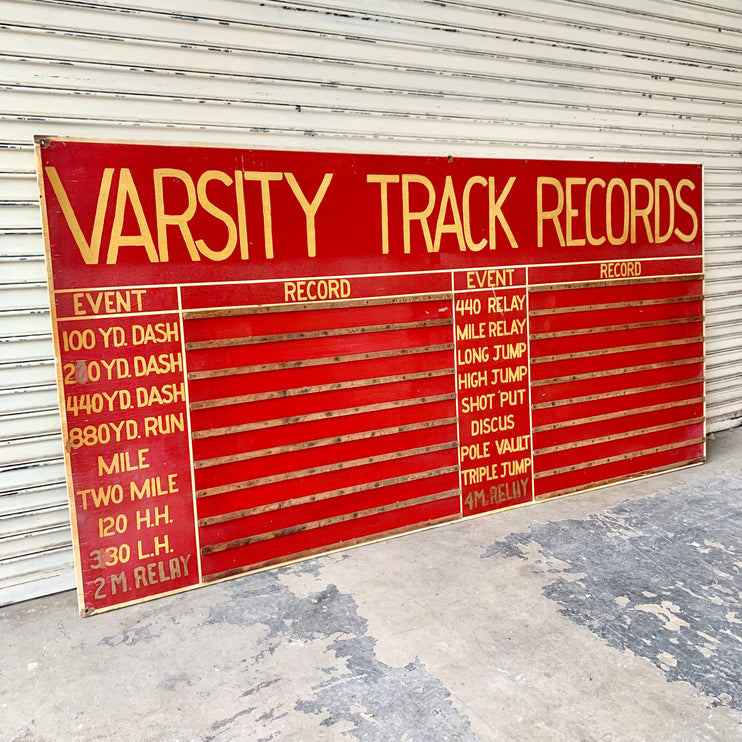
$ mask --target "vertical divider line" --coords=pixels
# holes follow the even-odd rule
[[[200,533],[199,535],[194,461],[190,412],[190,400],[188,378],[188,369],[186,351],[181,288],[180,284],[177,288],[178,302],[178,315],[180,324],[181,350],[183,366],[187,428],[189,460],[192,495],[193,513],[193,523],[197,555],[198,575],[198,584],[203,585],[203,578],[200,545]]]
[[[459,397],[458,378],[457,344],[456,339],[456,307],[455,284],[455,274],[451,270],[451,305],[453,322],[451,326],[452,330],[452,336],[454,360],[454,384],[457,424],[457,452],[460,506],[459,511],[459,515],[463,520],[463,489],[461,459],[461,427]]]
[[[530,476],[531,482],[532,502],[536,502],[535,487],[535,469],[533,433],[532,406],[532,400],[531,393],[532,389],[531,378],[531,364],[530,323],[530,295],[529,291],[530,283],[530,266],[525,266],[526,278],[525,284],[526,306],[526,320],[527,342],[528,364],[528,403],[529,425],[529,435],[531,459],[531,471]]]

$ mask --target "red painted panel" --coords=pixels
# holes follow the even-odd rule
[[[700,257],[689,257],[687,258],[674,258],[667,260],[631,260],[598,262],[571,264],[564,263],[556,266],[533,266],[528,269],[529,285],[545,285],[581,281],[605,281],[634,279],[652,276],[668,276],[672,275],[702,273],[702,261]]]
[[[353,520],[353,530],[350,532],[346,523],[341,523],[269,540],[243,547],[231,549],[202,556],[204,575],[214,575],[227,570],[238,569],[247,565],[260,565],[265,561],[278,559],[318,548],[337,548],[348,542],[376,535],[382,537],[387,532],[416,523],[434,521],[441,518],[454,519],[459,511],[460,504],[458,496],[435,502]]]
[[[657,342],[662,343],[667,341],[691,337],[703,337],[703,321],[656,325],[649,327],[626,330],[619,330],[604,333],[594,332],[577,335],[567,335],[556,338],[537,339],[531,338],[531,351],[534,358],[563,353],[576,353],[600,349],[607,346],[618,347]]]
[[[530,330],[532,334],[548,332],[568,332],[575,329],[612,327],[628,324],[655,322],[659,323],[681,317],[703,317],[703,304],[701,300],[691,300],[669,304],[662,304],[622,307],[611,309],[584,307],[574,307],[569,313],[530,317]]]
[[[390,427],[455,417],[456,413],[455,400],[451,399],[437,402],[416,404],[406,407],[333,417],[294,424],[286,424],[245,432],[193,439],[193,452],[195,461],[249,451],[285,445],[299,441],[308,441],[352,434],[366,431],[379,430]]]
[[[671,362],[689,358],[703,358],[703,338],[690,338],[682,338],[683,344],[675,345],[670,344],[633,351],[615,352],[617,348],[607,348],[599,354],[589,356],[585,355],[543,363],[539,362],[531,363],[531,381],[561,377],[576,373],[587,373],[614,368],[627,368],[655,363]],[[686,343],[687,339],[695,342]]]
[[[333,410],[347,408],[356,405],[361,401],[365,404],[375,404],[401,399],[409,399],[446,393],[450,393],[453,382],[453,373],[406,382],[393,382],[328,392],[285,397],[192,411],[191,416],[194,430],[201,430],[255,421],[313,413],[325,410]]]
[[[571,448],[563,446],[561,450],[550,453],[536,455],[534,459],[534,469],[536,476],[545,472],[588,463],[593,466],[596,461],[632,452],[643,451],[675,442],[703,437],[703,423],[702,423],[681,424],[677,427],[659,431],[646,433],[627,431],[614,440]]]
[[[261,345],[258,351],[255,345],[251,345],[201,350],[190,354],[188,361],[188,372],[210,369],[229,368],[253,365],[259,363],[271,363],[293,361],[299,358],[317,358],[338,355],[337,338],[318,338],[282,343],[278,342]],[[370,339],[376,350],[390,350],[402,347],[423,347],[427,345],[438,345],[452,342],[452,328],[446,325],[403,330],[386,331],[344,336],[342,343],[342,355],[368,352]]]
[[[246,462],[241,462],[195,470],[195,478],[197,490],[201,490],[230,484],[254,478],[277,475],[283,472],[303,470],[334,463],[382,455],[387,453],[456,440],[455,425],[451,424],[407,433],[399,433],[361,441],[353,441],[315,448],[308,451],[300,450],[263,457]]]
[[[564,445],[577,441],[583,441],[591,438],[619,434],[656,426],[666,425],[685,420],[703,418],[703,402],[688,402],[682,399],[683,405],[662,407],[645,412],[637,412],[633,406],[623,410],[619,416],[572,425],[561,425],[551,430],[533,432],[533,441],[534,455],[539,455],[542,449]],[[603,411],[603,415],[611,414]],[[540,466],[546,466],[540,461]]]
[[[266,512],[259,512],[246,517],[206,526],[200,529],[200,542],[202,547],[240,539],[248,535],[264,534],[276,530],[290,528],[320,520],[383,506],[458,489],[458,476],[454,473],[449,475],[405,482],[393,487],[383,487],[325,500]]]
[[[91,142],[38,140],[37,148],[81,609],[86,614],[351,544],[703,459],[703,373],[701,171],[693,165],[471,159],[263,151]]]
[[[51,258],[55,267],[55,289],[95,286],[182,284],[480,268],[564,262],[567,225],[564,203],[568,187],[573,207],[584,215],[589,184],[613,183],[612,189],[592,188],[590,236],[583,219],[571,219],[569,262],[633,260],[648,258],[700,255],[701,169],[691,165],[482,159],[249,150],[47,140],[39,148]],[[633,184],[648,183],[651,190],[666,182],[670,190],[655,197],[656,233],[651,235],[640,219],[633,219],[627,196]],[[101,244],[76,245],[70,211],[63,208],[66,199],[83,234],[90,235],[97,216],[101,232]],[[636,229],[609,235],[606,213],[619,226],[627,215]],[[184,228],[175,217],[193,211]],[[311,219],[301,201],[316,204]],[[566,184],[577,173],[586,185]],[[115,220],[117,202],[128,208]],[[468,213],[466,227],[456,225],[462,214]],[[429,221],[414,216],[428,211]],[[214,205],[225,217],[214,218]],[[270,224],[260,222],[270,212]]]
[[[585,306],[592,306],[606,303],[660,299],[675,297],[702,296],[703,291],[702,280],[695,279],[691,280],[676,279],[660,282],[633,283],[627,284],[592,287],[588,284],[584,287],[565,289],[554,288],[529,292],[529,307],[531,311],[562,307]]]
[[[420,453],[425,450],[415,446],[405,457],[385,459],[370,464],[367,456],[355,464],[311,474],[302,473],[298,477],[266,483],[253,484],[231,492],[199,498],[197,504],[199,520],[241,510],[248,507],[256,507],[286,500],[288,486],[290,498],[298,498],[406,476],[417,476],[442,469],[457,468],[457,453],[455,448],[436,448],[432,453]]]
[[[232,396],[279,390],[318,386],[318,378],[325,384],[361,379],[385,378],[390,376],[407,375],[454,368],[454,350],[431,351],[435,346],[418,346],[422,352],[412,354],[396,355],[360,361],[340,362],[337,356],[329,356],[325,363],[295,368],[285,368],[275,371],[258,372],[189,380],[190,398],[192,402],[224,398],[225,392]],[[400,347],[391,351],[405,351],[407,347]]]
[[[258,282],[247,284],[223,284],[216,293],[211,286],[183,286],[181,290],[183,309],[200,309],[220,307],[279,304],[291,301],[299,302],[330,301],[342,299],[360,299],[369,297],[396,296],[447,292],[451,291],[451,273],[428,273],[422,274],[359,276],[346,277],[341,285],[339,278],[329,278],[324,285],[303,281]]]
[[[703,363],[699,359],[691,362],[669,367],[638,371],[627,367],[624,372],[606,376],[551,384],[532,389],[532,398],[535,403],[540,403],[556,400],[578,399],[584,396],[596,394],[606,394],[619,391],[661,384],[690,378],[703,379]]]
[[[598,399],[586,400],[580,396],[578,410],[573,403],[561,405],[556,402],[545,403],[545,406],[535,405],[532,412],[534,428],[544,425],[561,423],[579,418],[660,404],[672,403],[679,400],[703,398],[703,383],[699,378],[682,378],[677,385],[669,386],[662,384],[646,391],[628,389],[626,394],[617,394],[611,393]]]
[[[150,288],[112,289],[105,291],[60,291],[54,296],[57,319],[67,318],[78,319],[146,311],[159,312],[178,309],[177,289],[173,287],[148,287]]]
[[[88,609],[96,610],[196,584],[199,579],[191,483],[180,324],[177,314],[135,314],[123,317],[100,317],[93,323],[83,319],[60,322],[59,344],[70,473],[74,484],[72,495],[77,539],[88,545],[82,554],[82,596]]]
[[[532,500],[530,430],[528,388],[528,345],[525,289],[514,288],[472,293],[457,293],[455,299],[460,452],[463,515],[467,516],[524,503]]]
[[[184,327],[186,343],[229,338],[239,339],[254,336],[265,336],[343,328],[366,327],[375,328],[388,324],[409,323],[450,318],[452,314],[450,304],[437,301],[398,304],[349,307],[334,309],[259,314],[211,319],[189,319]]]
[[[454,272],[454,288],[457,292],[489,290],[526,285],[526,268],[504,268],[502,269],[490,269],[463,271]]]
[[[651,473],[658,469],[669,468],[689,462],[699,463],[704,457],[704,442],[687,442],[686,445],[673,449],[666,450],[608,464],[595,465],[588,468],[537,479],[534,483],[536,497],[546,497],[552,494],[560,494],[567,490],[572,491],[589,488],[593,484],[609,483],[622,480],[635,475]]]

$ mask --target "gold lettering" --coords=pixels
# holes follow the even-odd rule
[[[480,176],[472,176],[466,183],[464,187],[462,199],[463,223],[464,236],[468,249],[472,251],[481,251],[487,244],[487,239],[483,238],[477,243],[474,242],[471,232],[470,205],[470,194],[471,190],[474,185],[479,185],[487,187],[488,183],[484,177]]]
[[[389,254],[389,235],[388,212],[388,183],[398,183],[400,179],[399,175],[371,174],[367,174],[367,183],[380,183],[381,211],[382,243],[382,254]]]
[[[636,226],[637,218],[641,218],[643,222],[648,241],[653,244],[654,238],[650,224],[649,215],[654,205],[654,191],[652,185],[648,180],[641,178],[632,178],[630,182],[631,194],[631,230],[630,242],[635,245],[637,241]],[[637,205],[638,201],[637,196],[637,191],[640,186],[646,190],[648,197],[647,205],[640,209]]]
[[[235,171],[234,175],[234,179],[237,207],[237,217],[240,251],[240,256],[243,260],[247,260],[249,256],[249,252],[247,232],[245,199],[244,192],[244,183],[243,176],[241,171]]]
[[[676,188],[675,194],[678,205],[683,210],[690,214],[693,225],[692,231],[688,233],[684,233],[678,227],[674,231],[675,235],[683,242],[690,242],[696,237],[698,230],[698,217],[694,210],[687,204],[683,200],[681,194],[682,189],[686,186],[693,190],[695,189],[695,185],[689,179],[682,179],[678,184]]]
[[[494,177],[489,177],[488,181],[489,189],[489,207],[490,249],[496,249],[496,223],[499,221],[508,238],[511,247],[517,248],[518,244],[508,223],[506,220],[502,211],[502,206],[516,180],[515,176],[508,178],[508,183],[495,201],[495,181]]]
[[[120,171],[116,200],[116,204],[106,264],[116,264],[118,257],[119,248],[123,246],[143,246],[147,253],[148,259],[154,263],[158,262],[158,256],[139,196],[129,169],[124,167]],[[139,229],[139,234],[123,236],[122,233],[127,201],[131,204]]]
[[[190,176],[184,171],[178,169],[164,168],[153,169],[158,242],[160,261],[169,262],[169,257],[167,237],[167,226],[176,225],[180,230],[192,261],[200,261],[200,256],[188,226],[189,220],[194,216],[197,206],[196,190]],[[163,182],[165,178],[181,181],[185,185],[188,203],[183,213],[178,214],[169,214],[165,213]]]
[[[76,244],[86,265],[98,264],[106,209],[109,197],[114,170],[114,168],[105,168],[103,174],[99,191],[90,243],[86,240],[55,167],[46,167],[45,170]]]
[[[627,186],[622,179],[614,178],[609,181],[607,188],[606,201],[606,227],[608,240],[610,244],[617,245],[623,244],[627,241],[629,233],[630,210],[629,207],[629,194]],[[616,237],[613,231],[613,207],[612,194],[616,187],[620,189],[623,195],[624,204],[623,207],[623,230],[620,236]]]
[[[435,190],[430,180],[426,176],[411,174],[402,174],[403,232],[404,253],[409,254],[411,250],[411,221],[419,221],[425,241],[427,252],[434,252],[433,242],[427,220],[432,212],[435,202]],[[428,192],[428,203],[422,211],[410,211],[410,186],[413,182],[425,186]]]
[[[565,213],[566,219],[566,246],[580,246],[585,245],[586,240],[583,238],[577,238],[573,237],[573,219],[579,215],[579,209],[573,208],[572,199],[572,186],[583,185],[586,183],[586,178],[572,178],[568,177],[565,181],[566,185]]]
[[[654,181],[654,223],[655,239],[658,244],[667,241],[673,233],[675,216],[674,211],[674,194],[670,183],[665,179],[659,178]],[[666,232],[661,233],[661,201],[660,194],[663,189],[667,193],[669,201],[669,224]]]
[[[198,201],[207,212],[225,224],[227,228],[227,240],[225,245],[219,252],[209,248],[203,239],[196,240],[196,245],[199,251],[206,257],[215,261],[223,261],[231,255],[237,244],[237,229],[233,218],[227,213],[213,204],[208,198],[205,188],[210,180],[217,180],[228,186],[232,185],[233,181],[226,173],[216,170],[208,170],[203,173],[198,180],[197,189]]]
[[[441,240],[443,233],[452,233],[456,235],[460,250],[465,252],[466,248],[464,240],[461,218],[454,190],[451,176],[447,175],[445,179],[445,183],[437,218],[433,252],[439,252]],[[446,224],[445,219],[449,204],[450,205],[453,222]]]
[[[592,178],[588,184],[586,195],[586,206],[585,215],[587,240],[592,245],[602,245],[606,240],[605,235],[597,238],[593,235],[592,228],[592,192],[595,187],[600,187],[605,189],[607,183],[601,178]]]
[[[285,176],[288,183],[301,206],[305,214],[307,235],[307,251],[308,257],[316,257],[316,236],[315,219],[316,213],[325,195],[333,176],[333,173],[326,173],[311,203],[306,198],[295,177],[292,173],[286,172]]]
[[[560,224],[558,218],[564,207],[564,193],[560,182],[555,178],[543,176],[537,179],[537,243],[538,247],[543,247],[544,242],[543,225],[545,221],[551,220],[554,226],[560,245],[565,247],[565,241],[563,232]],[[548,210],[544,210],[543,187],[546,185],[552,186],[556,189],[557,195],[557,204],[555,208]]]
[[[265,254],[266,258],[270,259],[274,258],[272,232],[272,220],[270,190],[270,181],[279,181],[283,179],[283,173],[277,172],[244,171],[244,179],[248,181],[260,181],[261,191],[264,230]]]

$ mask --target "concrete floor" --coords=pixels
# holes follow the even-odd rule
[[[711,436],[707,465],[399,538],[86,619],[79,618],[74,592],[0,609],[0,740],[280,741],[463,742],[566,740],[666,741],[742,740],[742,429]]]

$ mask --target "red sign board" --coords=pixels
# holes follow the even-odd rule
[[[61,405],[81,605],[85,615],[369,540],[704,461],[702,198],[701,168],[695,165],[470,159],[287,152],[37,139]]]

